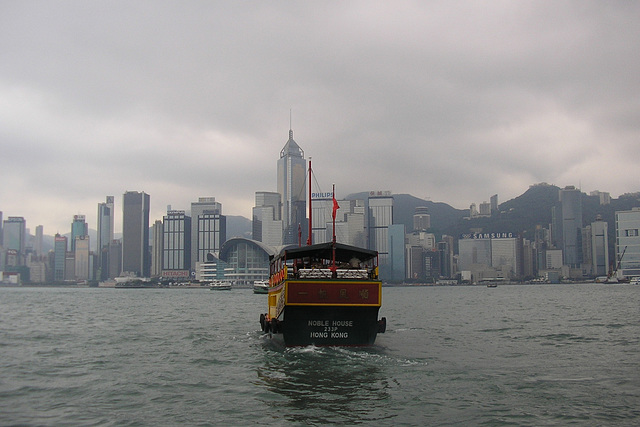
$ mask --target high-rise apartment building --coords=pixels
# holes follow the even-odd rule
[[[562,237],[560,246],[563,251],[563,263],[573,268],[579,268],[582,261],[582,245],[581,241],[582,231],[582,195],[581,191],[573,186],[568,186],[559,191],[560,209],[560,217],[561,235]]]
[[[191,217],[187,216],[183,210],[170,210],[163,218],[163,243],[162,276],[175,278],[186,279],[189,277],[191,262]]]
[[[308,226],[306,222],[306,166],[304,158],[304,152],[293,139],[293,132],[290,128],[289,133],[289,138],[280,153],[280,157],[277,164],[277,191],[281,195],[282,209],[281,217],[283,222],[283,244],[295,244],[298,240],[298,229],[301,228],[303,235],[306,235]]]
[[[123,226],[122,249],[122,271],[141,277],[150,277],[149,228],[150,196],[143,192],[139,192],[127,191],[123,197]]]
[[[281,197],[280,193],[274,192],[255,192],[255,205],[252,209],[252,239],[271,246],[278,246],[282,245],[283,228],[283,222],[281,218]]]
[[[627,277],[640,276],[640,207],[636,207],[631,210],[623,211],[616,211],[615,215],[616,231],[616,241],[615,245],[616,255],[616,267],[619,263],[618,273],[622,276]]]
[[[190,267],[192,271],[195,271],[196,263],[207,261],[207,254],[212,253],[217,256],[223,243],[226,241],[226,218],[222,213],[222,204],[215,201],[215,197],[200,197],[198,202],[191,202],[191,244]]]

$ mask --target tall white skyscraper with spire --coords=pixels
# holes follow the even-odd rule
[[[308,226],[306,222],[306,163],[304,157],[304,152],[293,138],[293,132],[290,128],[289,133],[289,138],[281,151],[277,166],[277,192],[281,195],[282,207],[282,212],[281,217],[283,224],[283,244],[294,244],[298,242],[298,229],[302,229],[302,235],[306,236]]]

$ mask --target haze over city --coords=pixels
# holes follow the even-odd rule
[[[579,186],[585,191],[609,191],[612,197],[638,190],[640,63],[639,3],[635,2],[327,2],[224,2],[203,3],[20,1],[0,5],[0,136],[3,158],[0,209],[5,216],[24,216],[30,229],[42,223],[46,234],[67,233],[74,214],[85,214],[91,227],[95,227],[96,207],[108,194],[116,197],[116,212],[121,212],[124,191],[143,191],[151,195],[151,219],[160,219],[168,206],[184,210],[200,196],[214,196],[223,206],[223,214],[250,217],[256,191],[276,191],[276,162],[288,136],[291,115],[295,140],[313,161],[316,177],[325,192],[335,183],[338,198],[354,192],[381,189],[444,202],[461,209],[499,193],[500,202],[516,197],[536,182]],[[116,215],[116,230],[120,230],[121,215]]]

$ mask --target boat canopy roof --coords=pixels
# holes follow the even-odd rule
[[[332,260],[333,254],[333,242],[327,242],[325,243],[316,244],[305,246],[289,246],[284,248],[277,254],[269,258],[272,260],[283,258],[288,259],[297,259],[310,257],[319,259]],[[377,251],[371,250],[349,245],[339,243],[335,243],[335,260],[339,262],[348,262],[354,258],[362,262],[368,261],[377,257]]]

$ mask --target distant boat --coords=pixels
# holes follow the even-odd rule
[[[498,286],[498,284],[494,282],[490,282],[485,285],[489,288],[494,288]]]
[[[635,285],[640,285],[640,276],[636,276],[631,278],[629,283]]]
[[[229,282],[217,281],[213,281],[209,287],[210,290],[231,290],[231,285]]]
[[[259,281],[254,281],[253,290],[254,293],[259,294],[268,294],[269,286],[268,281],[264,280],[257,280]]]

